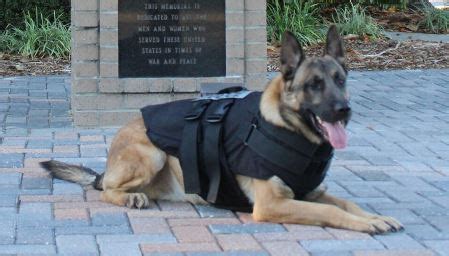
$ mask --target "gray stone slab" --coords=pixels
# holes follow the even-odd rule
[[[18,245],[14,244],[16,245],[0,245],[0,254],[13,254],[18,255],[16,254],[23,255],[27,254],[46,255],[51,255],[56,254],[56,249],[54,245]]]
[[[404,232],[405,232],[415,239],[420,241],[425,240],[449,240],[449,230],[445,230],[443,233],[430,225],[426,224],[415,224],[417,225],[406,224]]]
[[[81,186],[77,184],[71,183],[55,183],[53,186],[53,194],[58,195],[64,195],[79,194],[83,194],[83,190]]]
[[[3,222],[0,218],[0,223],[1,227],[0,232],[0,245],[5,244],[13,244],[15,240],[15,222],[10,220],[3,220]]]
[[[218,218],[229,217],[233,217],[235,216],[233,212],[228,210],[221,209],[214,207],[206,205],[195,205],[195,207],[202,218]]]
[[[133,243],[138,244],[142,243],[149,244],[174,243],[177,242],[176,238],[170,234],[136,234],[132,235],[96,235],[98,244],[109,243]]]
[[[448,251],[449,245],[449,240],[441,240],[437,241],[425,241],[425,245],[430,248],[431,248],[439,253],[439,255],[444,256],[448,256],[449,254],[449,249]]]
[[[141,256],[142,254],[139,245],[138,245],[134,243],[103,243],[99,245],[100,251],[102,255],[120,256],[124,255],[135,256]]]
[[[0,185],[18,185],[21,183],[22,175],[21,173],[13,172],[9,173],[3,173],[1,176],[0,181]]]
[[[127,234],[131,233],[131,228],[127,225],[122,225],[120,226],[66,226],[56,227],[55,231],[57,236],[58,235],[64,235],[85,234],[91,234],[95,235],[100,234]]]
[[[105,226],[118,225],[122,225],[126,223],[128,223],[128,219],[126,215],[123,213],[99,213],[92,216],[91,215],[92,224],[96,226]]]
[[[383,209],[378,212],[382,215],[390,216],[395,218],[398,220],[403,224],[422,224],[426,222],[423,220],[425,219],[421,218],[412,211],[408,209]]]
[[[189,252],[185,254],[188,256],[266,256],[270,255],[266,252],[262,251],[229,251],[225,252]],[[165,256],[162,254],[160,255],[156,253],[157,254],[146,254],[144,255],[153,256]],[[173,255],[166,255],[169,256],[179,256],[175,254]]]
[[[2,145],[5,146],[23,147],[25,147],[26,143],[27,140],[23,138],[7,137],[2,140]]]
[[[52,186],[52,180],[48,178],[31,178],[25,177],[27,178],[23,178],[22,183],[22,189],[27,190],[32,189],[30,190],[41,189],[50,189]]]
[[[395,249],[414,250],[425,249],[423,246],[411,237],[406,234],[402,233],[391,233],[393,234],[382,235],[376,236],[375,239],[383,244],[389,249]]]
[[[32,202],[28,203],[21,203],[20,211],[19,212],[20,214],[24,214],[35,215],[35,218],[39,218],[45,216],[45,219],[50,219],[52,214],[52,207],[51,203],[43,203]]]
[[[308,251],[314,253],[340,251],[363,250],[367,250],[384,249],[384,246],[379,242],[373,239],[366,239],[364,240],[310,240],[300,241],[301,245]]]
[[[0,159],[0,168],[19,168],[23,167],[23,162],[24,156],[23,154],[19,154],[11,153],[9,154],[2,154],[2,155]]]
[[[0,207],[16,207],[17,203],[18,203],[18,199],[17,195],[13,194],[12,195],[8,194],[0,194]]]
[[[17,236],[16,243],[19,244],[54,244],[54,232],[52,228],[48,227],[33,228],[25,227],[19,227],[17,230]]]
[[[94,235],[57,235],[56,238],[56,244],[58,249],[58,253],[65,255],[74,255],[72,254],[81,255],[97,255],[99,254]]]

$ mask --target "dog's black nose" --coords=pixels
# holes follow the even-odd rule
[[[348,114],[351,110],[349,103],[345,102],[339,102],[334,105],[334,110],[337,114],[341,114],[343,115]]]

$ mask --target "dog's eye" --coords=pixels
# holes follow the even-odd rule
[[[345,80],[343,79],[338,79],[337,82],[338,85],[342,87],[343,86],[345,85]]]
[[[345,79],[341,77],[338,73],[336,73],[334,78],[334,82],[335,81],[337,85],[341,87],[345,85]]]

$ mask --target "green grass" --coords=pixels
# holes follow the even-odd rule
[[[358,4],[354,4],[351,2],[350,4],[336,10],[336,14],[333,16],[333,20],[339,29],[340,33],[344,35],[353,34],[361,36],[368,36],[374,38],[378,38],[382,36],[382,27],[375,22],[372,17],[367,15],[364,8]]]
[[[60,58],[64,58],[70,56],[71,36],[69,26],[63,24],[58,16],[54,13],[50,20],[36,9],[34,16],[32,16],[28,11],[24,16],[24,27],[22,28],[9,26],[4,32],[0,34],[0,51],[20,54],[31,58],[38,57],[45,57],[47,56]]]
[[[424,13],[424,18],[419,24],[420,27],[422,27],[430,32],[435,33],[447,33],[449,30],[449,11],[447,10],[443,10],[434,8],[431,6],[427,6],[427,5],[422,9],[423,15]]]
[[[291,0],[289,3],[282,4],[277,1],[268,3],[267,12],[267,26],[268,40],[273,43],[278,43],[281,41],[284,31],[288,30],[295,34],[299,41],[304,45],[308,45],[316,43],[324,39],[324,33],[322,27],[322,20],[318,14],[317,4],[313,4],[311,1],[295,0]]]

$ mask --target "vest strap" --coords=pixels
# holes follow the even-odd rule
[[[215,101],[210,105],[210,109],[207,114],[206,119],[208,123],[205,127],[204,134],[204,154],[208,154],[204,158],[204,170],[209,180],[209,188],[206,200],[211,203],[215,203],[217,199],[221,178],[221,167],[220,154],[222,150],[222,133],[223,121],[228,111],[234,102],[234,99],[226,99]]]
[[[186,121],[183,131],[182,137],[183,139],[180,146],[180,160],[182,167],[183,176],[185,193],[192,194],[199,194],[201,191],[199,176],[199,168],[198,147],[199,143],[200,123],[201,119],[200,118],[211,102],[210,100],[205,100],[203,101],[197,101],[193,103],[192,109],[188,112],[184,118]]]

